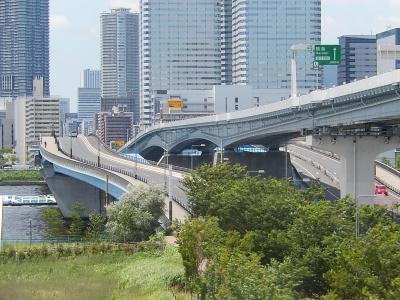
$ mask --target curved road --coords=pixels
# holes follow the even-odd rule
[[[100,149],[100,163],[106,165],[115,167],[125,171],[135,172],[137,167],[137,175],[146,179],[150,183],[168,187],[168,179],[169,171],[160,167],[138,163],[124,158],[118,155],[113,153],[101,146]],[[75,138],[65,137],[60,139],[60,145],[65,153],[69,154],[72,145],[72,155],[90,161],[97,164],[98,158],[98,146],[94,139],[80,135]],[[185,175],[184,173],[173,171],[171,178],[171,187],[172,195],[186,205],[188,204],[186,197],[181,181]]]

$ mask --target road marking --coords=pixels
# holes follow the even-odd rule
[[[319,180],[320,178],[315,177],[310,171],[298,163],[293,161],[292,160],[292,164],[297,165],[295,166],[299,167],[308,173],[310,176],[311,177],[315,180]],[[335,199],[339,199],[341,198],[331,192],[328,188],[326,188],[326,192],[333,196]],[[328,183],[327,185],[329,185]]]
[[[323,154],[312,150],[305,147],[302,147],[294,144],[290,144],[289,147],[292,146],[296,148],[310,152],[315,155],[323,157],[321,158],[324,159],[329,159],[336,163],[340,165],[340,160],[338,160],[336,159]]]
[[[109,160],[119,163],[124,165],[128,163],[130,166],[134,166],[136,162],[120,158],[101,152],[101,157],[105,157]],[[160,175],[164,175],[165,169],[157,168],[151,166],[147,166],[137,162],[137,168],[160,174]],[[90,143],[86,137],[79,136],[81,137],[79,137],[82,141],[83,139],[84,144],[86,147],[91,153],[96,155],[97,151]],[[172,176],[178,179],[182,179],[183,175],[179,173],[175,172],[172,172]]]

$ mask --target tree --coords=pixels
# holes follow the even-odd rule
[[[146,240],[154,233],[159,224],[158,220],[164,213],[164,208],[165,204],[164,199],[164,193],[161,188],[153,186],[141,185],[130,186],[127,193],[117,202],[110,205],[107,209],[108,223],[107,221],[106,229],[111,238],[119,242],[136,242]]]
[[[14,164],[18,162],[18,159],[16,155],[14,154],[11,155],[10,154],[8,158],[11,163]]]
[[[97,240],[102,238],[105,234],[107,219],[105,215],[95,213],[91,213],[89,216],[89,221],[86,234],[89,239]]]
[[[330,291],[327,296],[327,299],[400,299],[400,247],[399,243],[400,237],[400,230],[398,226],[394,224],[390,226],[378,225],[368,231],[364,236],[357,240],[347,241],[341,243],[337,250],[338,255],[332,268],[325,276],[330,284]]]
[[[80,237],[84,235],[85,226],[84,222],[82,218],[83,217],[84,209],[80,203],[76,202],[73,206],[73,210],[70,216],[71,220],[71,223],[68,230],[68,234],[72,236]]]
[[[44,222],[46,223],[45,231],[46,235],[50,237],[54,237],[61,236],[66,234],[66,231],[64,225],[64,220],[62,215],[59,209],[57,208],[45,208],[42,213],[41,217]]]

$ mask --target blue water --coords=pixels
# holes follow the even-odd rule
[[[45,207],[29,206],[12,207],[6,206],[3,209],[3,240],[7,241],[14,240],[25,240],[29,241],[31,234],[33,239],[40,239],[44,237],[44,225],[41,219],[41,213]],[[44,195],[51,193],[46,186],[34,186],[0,186],[0,195]]]

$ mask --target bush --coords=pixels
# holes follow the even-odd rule
[[[112,204],[107,208],[108,221],[106,226],[107,232],[112,239],[118,242],[138,242],[146,240],[153,234],[154,234],[159,225],[158,221],[164,213],[164,194],[162,189],[156,187],[142,186],[133,186],[129,187],[128,191],[119,201]]]

